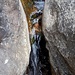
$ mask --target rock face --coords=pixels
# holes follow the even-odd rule
[[[0,0],[0,75],[23,75],[24,71],[25,71],[27,66],[29,62],[30,44],[29,39],[28,25],[26,19],[26,15],[24,13],[20,0]]]
[[[45,5],[43,17],[43,30],[45,37],[47,41],[47,46],[46,44],[48,51],[49,49],[50,62],[53,69],[55,73],[54,75],[75,75],[75,0],[46,0],[45,3]]]

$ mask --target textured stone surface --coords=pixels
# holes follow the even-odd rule
[[[26,69],[26,65],[27,67],[29,60],[28,62],[29,58],[30,48],[29,37],[28,28],[25,14],[24,13],[22,6],[19,0],[0,0],[0,75],[23,75],[23,74]]]
[[[47,41],[47,49],[49,50],[50,60],[51,66],[52,66],[54,70],[56,75],[75,75],[75,0],[46,0],[45,3],[45,5],[43,17],[43,30],[45,37]]]

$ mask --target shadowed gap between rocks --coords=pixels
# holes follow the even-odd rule
[[[38,65],[39,68],[36,70],[40,69],[39,70],[38,72],[42,72],[40,73],[36,73],[39,75],[52,75],[51,72],[52,71],[53,73],[53,70],[50,64],[49,59],[49,53],[47,49],[46,48],[46,41],[44,36],[42,32],[41,40],[39,44],[40,46],[40,50],[38,50],[39,53],[38,58],[39,56]],[[31,59],[31,53],[30,56],[29,61],[30,59],[29,64],[27,68],[27,69],[23,75],[32,75],[34,74],[29,74],[30,70],[34,70],[32,69],[34,68],[30,65],[32,64]],[[40,18],[39,24],[41,24],[42,20]],[[34,71],[32,71],[32,72],[33,72]]]

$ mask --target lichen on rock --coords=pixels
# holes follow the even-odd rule
[[[45,3],[45,5],[43,17],[43,30],[45,37],[47,41],[47,48],[49,51],[50,58],[50,62],[56,74],[57,75],[75,75],[75,59],[74,61],[75,57],[75,36],[74,38],[75,34],[75,16],[74,18],[75,14],[75,0],[46,0]]]
[[[0,75],[23,75],[24,71],[25,73],[26,68],[28,65],[29,61],[30,49],[29,34],[28,29],[28,25],[25,13],[24,12],[22,5],[20,1],[21,0],[0,0]]]

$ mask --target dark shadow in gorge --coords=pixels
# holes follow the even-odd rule
[[[51,66],[49,60],[49,53],[47,49],[46,48],[46,41],[44,36],[42,32],[41,36],[41,40],[39,44],[40,46],[40,50],[38,50],[39,52],[39,61],[38,65],[40,69],[39,73],[40,72],[43,72],[40,74],[36,74],[39,75],[52,75],[51,72]],[[30,69],[34,69],[31,67],[31,61],[29,61],[29,66],[27,67],[26,74],[23,75],[29,75]],[[41,20],[40,18],[39,23],[41,26]],[[30,58],[31,60],[31,56],[30,54]]]
[[[47,49],[46,48],[46,41],[44,36],[43,34],[40,42],[40,46],[41,48],[39,57],[40,57],[39,61],[41,61],[41,67],[42,75],[51,75],[51,66],[49,62],[49,53]]]
[[[51,66],[49,62],[49,53],[47,49],[46,48],[46,41],[44,35],[42,33],[42,39],[41,37],[40,45],[41,49],[39,53],[39,63],[42,63],[40,65],[41,69],[40,69],[42,73],[42,75],[52,75],[51,72]],[[28,75],[30,70],[29,71],[30,66],[30,65],[27,67],[26,74],[24,72],[24,75],[28,74],[26,75]]]

